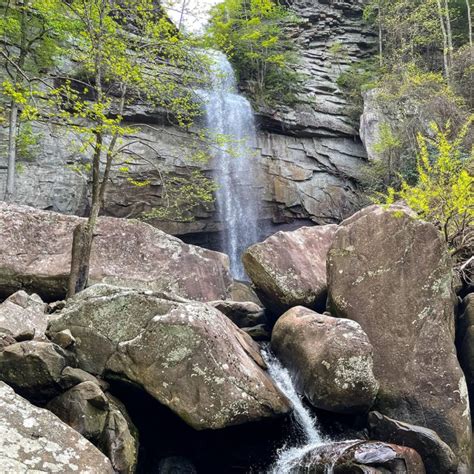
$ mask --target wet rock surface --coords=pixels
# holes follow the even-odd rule
[[[297,388],[315,408],[342,413],[367,412],[375,401],[379,386],[373,372],[373,349],[366,334],[356,322],[319,314],[303,307],[294,307],[279,318],[272,332],[271,347],[280,360],[289,369]]]
[[[410,448],[378,442],[354,441],[338,443],[332,443],[317,447],[311,450],[294,465],[289,464],[287,472],[294,474],[310,472],[316,474],[325,474],[329,465],[335,474],[363,474],[372,473],[401,474],[425,474],[423,463],[418,453]]]
[[[465,466],[469,466],[471,447],[471,420],[465,379],[458,362],[454,345],[454,301],[452,264],[445,245],[434,225],[415,219],[404,207],[396,206],[387,209],[372,205],[342,223],[338,230],[328,258],[328,281],[331,312],[336,316],[357,321],[368,336],[374,348],[374,374],[380,384],[376,405],[378,411],[392,418],[432,429],[446,442]]]
[[[410,447],[417,451],[423,460],[427,474],[446,473],[453,473],[457,472],[458,462],[455,455],[449,447],[433,430],[397,421],[383,415],[378,412],[371,412],[369,415],[369,432],[371,437],[378,440]]]

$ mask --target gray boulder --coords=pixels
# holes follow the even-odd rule
[[[274,327],[271,339],[271,345],[274,352],[291,373],[297,388],[309,401],[315,407],[339,413],[355,413],[368,411],[374,403],[379,385],[373,374],[373,349],[366,334],[356,322],[319,314],[303,307],[295,307],[281,316]]]
[[[371,412],[369,415],[369,430],[371,438],[382,441],[409,447],[415,449],[420,455],[423,461],[428,474],[449,473],[457,473],[458,463],[454,454],[447,444],[443,442],[437,434],[432,430],[391,419],[377,412]]]
[[[194,300],[207,301],[227,298],[232,281],[229,272],[227,255],[187,244],[143,222],[123,219],[101,218],[98,222],[92,251],[89,284],[101,282],[137,288],[168,292]],[[65,296],[70,266],[73,229],[84,220],[78,217],[37,210],[29,207],[0,203],[0,295],[8,295],[22,288],[37,292],[43,297],[60,299]]]
[[[342,223],[337,232],[328,259],[329,302],[331,313],[338,317],[351,319],[359,323],[374,347],[374,375],[381,384],[375,407],[378,411],[395,419],[432,429],[447,443],[465,467],[469,471],[472,434],[466,382],[458,361],[454,344],[454,310],[455,297],[452,287],[453,278],[452,263],[445,244],[438,230],[432,225],[417,219],[411,212],[402,206],[393,206],[387,209],[372,205]]]
[[[12,473],[55,472],[61,473],[76,472],[83,474],[110,474],[115,473],[109,460],[94,446],[77,432],[68,426],[52,413],[47,410],[36,407],[18,395],[4,383],[0,381],[0,464],[2,472]]]
[[[49,402],[47,408],[60,418],[64,422],[73,428],[99,448],[110,460],[116,472],[127,474],[133,473],[137,462],[138,448],[138,441],[135,428],[128,417],[124,407],[115,399],[106,395],[97,384],[87,381],[79,384]]]
[[[85,290],[70,300],[60,316],[51,322],[48,330],[50,335],[68,328],[76,340],[73,350],[82,369],[108,377],[119,378],[136,383],[163,404],[170,408],[195,429],[217,429],[232,425],[278,416],[290,410],[288,402],[264,371],[265,366],[256,343],[220,312],[211,306],[202,303],[164,299],[162,294],[98,285]]]
[[[63,369],[68,365],[68,357],[60,347],[49,342],[31,341],[25,341],[7,346],[0,353],[0,379],[12,387],[20,394],[29,400],[35,402],[45,402],[62,392],[60,382]]]
[[[5,301],[0,304],[0,333],[8,334],[17,339],[25,338],[26,333],[37,339],[44,339],[44,333],[47,327],[48,321],[48,316],[46,313],[46,305],[39,296],[34,294],[28,295],[25,291],[20,290],[7,298]]]
[[[337,228],[336,224],[323,226],[303,227],[293,232],[278,232],[261,243],[256,244],[247,249],[242,258],[247,273],[265,304],[276,312],[283,312],[294,306],[300,305],[312,308],[325,306],[327,289],[326,272],[326,259],[328,250],[332,243],[334,234]]]

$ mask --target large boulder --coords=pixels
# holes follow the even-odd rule
[[[191,299],[206,301],[226,298],[232,281],[229,273],[228,259],[225,255],[187,244],[143,222],[122,219],[99,218],[92,250],[89,284],[101,282],[137,288],[168,292]],[[51,212],[37,210],[29,207],[0,203],[0,295],[8,295],[22,288],[36,292],[46,299],[59,299],[65,295],[70,265],[73,229],[85,219]]]
[[[73,348],[81,368],[111,378],[119,378],[136,383],[163,404],[170,408],[195,429],[214,429],[276,416],[290,411],[288,401],[275,386],[267,374],[257,344],[220,312],[210,305],[182,300],[171,300],[150,292],[97,285],[86,290],[69,301],[59,318],[50,322],[49,335],[68,328],[77,341]]]
[[[304,307],[295,307],[281,316],[274,327],[271,339],[272,349],[285,366],[289,368],[297,388],[315,407],[341,413],[367,412],[373,404],[378,390],[378,383],[373,374],[373,349],[367,336],[358,323],[345,319],[340,319],[316,313]]]
[[[457,473],[458,463],[454,454],[447,444],[443,442],[433,430],[426,428],[398,421],[385,416],[378,412],[371,412],[369,415],[369,431],[371,438],[382,441],[409,447],[415,449],[420,455],[423,461],[428,474],[451,473]]]
[[[45,402],[62,392],[61,382],[62,371],[68,364],[68,355],[58,346],[50,342],[30,341],[26,341],[6,346],[0,353],[0,380],[6,383],[27,399],[34,402]]]
[[[242,258],[246,272],[258,291],[259,295],[267,306],[280,313],[294,306],[301,305],[311,308],[318,308],[325,307],[327,289],[326,274],[326,261],[327,253],[332,243],[334,234],[337,228],[336,224],[323,226],[303,227],[293,232],[278,232],[261,243],[256,244],[247,249]]]
[[[32,405],[27,401],[18,395],[4,383],[0,381],[0,472],[11,473],[50,472],[64,473],[73,472],[88,474],[110,474],[114,472],[109,460],[94,446],[77,432],[68,426],[52,413]]]
[[[112,397],[106,395],[97,384],[90,381],[85,381],[75,386],[48,403],[47,408],[55,414],[64,422],[73,428],[99,448],[110,460],[116,472],[127,474],[135,472],[138,452],[138,439],[135,428],[129,418],[122,404]]]
[[[325,474],[329,472],[337,474],[425,474],[425,469],[420,455],[413,448],[378,442],[370,442],[359,440],[330,443],[315,446],[310,446],[294,451],[287,456],[281,457],[272,472],[298,474],[308,473],[315,474]]]
[[[8,297],[5,301],[0,304],[0,333],[8,334],[15,338],[20,338],[26,334],[30,334],[37,339],[43,339],[48,323],[48,316],[46,313],[46,305],[39,296],[34,294],[28,295],[25,291],[21,290]]]
[[[395,419],[433,429],[449,445],[465,466],[469,465],[471,446],[471,420],[465,379],[457,359],[454,343],[454,301],[452,263],[441,235],[434,226],[418,219],[403,206],[392,206],[388,209],[378,206],[370,206],[342,223],[337,232],[328,259],[329,304],[333,315],[357,321],[368,336],[374,348],[374,373],[381,385],[376,404],[378,411]]]
[[[474,293],[469,293],[464,299],[462,303],[462,313],[459,318],[457,336],[457,342],[459,359],[466,378],[470,398],[471,412],[474,406]]]

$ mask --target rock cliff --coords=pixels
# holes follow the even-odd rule
[[[259,128],[256,159],[261,163],[262,225],[262,234],[271,234],[277,224],[287,224],[296,219],[324,223],[339,221],[359,206],[357,182],[367,156],[358,135],[357,127],[347,115],[347,105],[337,86],[337,77],[351,64],[369,55],[373,45],[373,35],[362,23],[362,1],[294,0],[290,6],[303,20],[288,32],[300,48],[301,72],[307,79],[298,103],[291,107],[279,106],[255,111]],[[187,162],[193,132],[184,132],[167,124],[162,114],[144,104],[134,103],[125,112],[126,121],[137,125],[151,147],[135,146],[131,155],[124,157],[130,170],[128,175],[119,170],[125,163],[116,163],[103,212],[112,217],[136,217],[142,212],[162,204],[163,184],[161,179],[163,171],[176,176],[188,176],[193,169],[200,168],[210,175],[214,166]],[[85,160],[75,144],[79,138],[63,129],[34,125],[34,131],[39,140],[29,159],[21,159],[18,169],[19,176],[16,203],[72,214],[84,215],[88,205],[86,179],[73,169]],[[195,208],[193,220],[188,222],[152,222],[158,227],[193,242],[213,247],[215,233],[226,224],[219,221],[213,205]],[[6,178],[6,129],[0,127],[0,195],[3,195]],[[134,180],[149,180],[149,186],[138,188],[130,183],[130,176]]]

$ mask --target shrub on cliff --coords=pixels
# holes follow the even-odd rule
[[[294,41],[288,38],[287,29],[289,25],[297,23],[298,18],[286,8],[271,0],[225,0],[213,8],[207,34],[209,44],[220,49],[228,55],[239,76],[239,80],[248,88],[252,99],[258,103],[290,103],[294,102],[302,81],[301,76],[294,70],[297,64],[296,47]]]
[[[402,178],[400,189],[389,188],[385,200],[387,204],[392,204],[396,199],[401,199],[423,219],[433,223],[439,227],[466,281],[472,281],[474,266],[473,262],[474,246],[474,147],[466,148],[464,141],[467,134],[474,121],[473,114],[455,137],[450,138],[450,128],[449,123],[444,130],[432,123],[433,138],[428,138],[420,134],[418,136],[419,153],[417,159],[417,184],[411,184]]]

